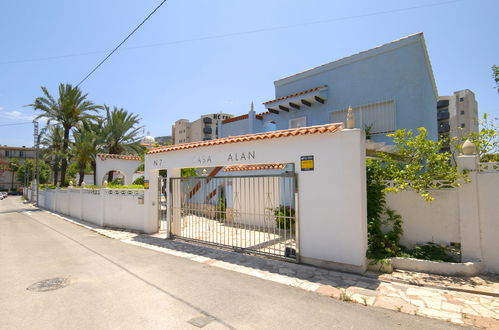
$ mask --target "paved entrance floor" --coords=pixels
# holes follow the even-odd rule
[[[393,310],[409,314],[447,321],[459,325],[490,329],[499,329],[499,299],[493,293],[482,291],[483,294],[456,291],[451,285],[446,289],[401,283],[402,279],[385,275],[372,275],[363,276],[322,269],[305,265],[258,257],[172,240],[166,240],[164,233],[149,235],[100,227],[87,223],[60,216],[62,218],[97,232],[102,235],[128,243],[209,265],[280,283],[345,301]],[[426,275],[426,285],[433,285],[429,280],[430,276]],[[497,283],[491,283],[488,288],[497,287]],[[404,279],[409,282],[407,272]]]
[[[272,228],[266,228],[262,226],[238,224],[230,224],[200,216],[190,214],[181,218],[178,224],[179,228],[176,230],[180,236],[202,241],[209,242],[216,245],[221,245],[247,249],[262,253],[284,257],[286,249],[296,249],[295,236],[293,232]]]

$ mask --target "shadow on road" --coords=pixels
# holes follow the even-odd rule
[[[375,290],[382,281],[375,278],[368,277],[355,274],[345,273],[289,262],[225,250],[212,248],[208,246],[185,242],[177,240],[167,239],[161,237],[142,234],[131,237],[131,241],[147,244],[172,250],[212,259],[250,268],[256,271],[267,272],[273,274],[284,275],[303,280],[323,285],[330,285],[339,288],[347,288],[352,286],[362,287],[368,289]]]

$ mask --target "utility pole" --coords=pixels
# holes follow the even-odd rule
[[[35,119],[33,122],[34,126],[34,134],[35,154],[35,173],[36,193],[36,206],[40,205],[39,204],[39,169],[38,165],[39,151],[39,138],[38,123]]]

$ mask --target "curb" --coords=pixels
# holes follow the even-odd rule
[[[450,287],[434,285],[429,284],[425,285],[425,284],[418,283],[407,281],[396,279],[392,279],[388,280],[384,280],[384,281],[394,283],[404,284],[414,286],[430,288],[433,288],[441,290],[452,291],[461,292],[480,295],[484,295],[494,297],[499,297],[499,293],[482,291],[478,290],[460,288],[456,287]]]

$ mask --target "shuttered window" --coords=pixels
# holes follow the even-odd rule
[[[306,125],[306,117],[304,116],[305,117],[301,117],[289,120],[289,128],[294,128],[305,127]]]
[[[358,106],[352,106],[355,119],[355,127],[364,128],[371,125],[371,134],[380,134],[396,131],[396,109],[394,101],[385,101],[383,102],[379,102]],[[334,111],[330,113],[330,121],[333,123],[342,122],[346,124],[346,118],[348,109],[339,109],[341,110]]]

